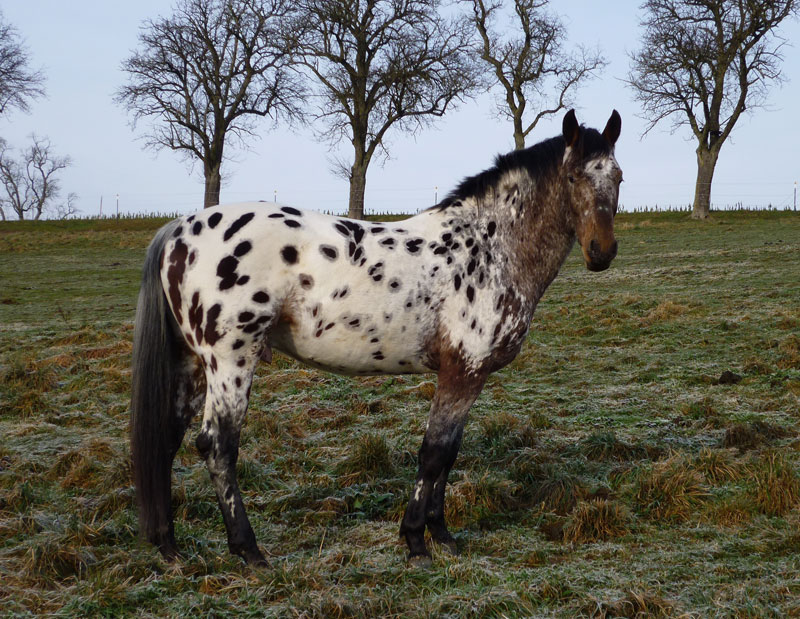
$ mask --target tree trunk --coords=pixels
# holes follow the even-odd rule
[[[351,168],[348,213],[348,217],[354,219],[364,219],[364,198],[366,183],[366,178],[367,166],[359,161],[357,160]]]
[[[221,174],[220,172],[221,164],[218,163],[205,166],[205,181],[204,208],[208,208],[219,204],[221,181]]]
[[[714,172],[718,157],[719,150],[715,148],[708,149],[705,145],[700,145],[697,150],[697,162],[698,168],[696,180],[694,203],[691,217],[695,219],[705,219],[709,217],[711,189]]]
[[[513,118],[514,137],[515,145],[515,150],[521,150],[525,148],[525,139],[522,120],[522,110],[518,108],[515,112]]]

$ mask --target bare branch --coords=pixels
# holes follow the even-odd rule
[[[487,87],[498,87],[497,114],[512,121],[516,148],[524,148],[525,138],[544,117],[556,113],[573,105],[574,97],[580,85],[596,76],[608,64],[599,52],[580,47],[571,55],[563,51],[566,32],[561,20],[547,12],[548,0],[514,0],[514,18],[510,24],[497,24],[503,16],[503,5],[500,1],[488,4],[483,0],[461,0],[471,5],[471,20],[479,39],[475,49],[487,69]],[[513,37],[502,38],[497,32],[513,32]],[[531,119],[528,110],[538,110]]]
[[[24,112],[29,111],[29,104],[31,100],[44,95],[43,83],[44,77],[41,71],[32,71],[29,66],[30,60],[28,52],[15,28],[3,20],[2,12],[0,15],[0,115],[11,109],[16,108]]]
[[[254,136],[256,118],[270,117],[275,123],[279,117],[294,119],[299,115],[299,104],[303,94],[295,75],[288,65],[287,51],[276,44],[290,5],[289,0],[180,0],[171,17],[145,21],[139,36],[140,48],[122,64],[122,68],[128,75],[128,83],[117,90],[115,100],[130,112],[134,126],[144,118],[151,123],[145,136],[145,146],[155,149],[168,148],[182,153],[191,161],[201,160],[206,178],[206,207],[218,203],[225,148],[228,144],[243,145]]]
[[[359,218],[363,213],[363,196],[367,169],[376,154],[387,154],[386,137],[392,129],[413,133],[442,115],[457,102],[471,95],[478,86],[469,53],[469,34],[462,19],[446,19],[436,12],[436,3],[422,0],[297,0],[295,18],[284,45],[295,54],[297,65],[315,86],[320,103],[314,118],[322,124],[319,135],[334,144],[346,138],[353,144],[354,158],[346,174],[351,182],[350,215]],[[344,166],[340,160],[336,166],[340,173]]]

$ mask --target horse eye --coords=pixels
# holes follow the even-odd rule
[[[575,180],[573,176],[571,175],[569,175],[568,178],[568,180],[570,183],[574,183]]]

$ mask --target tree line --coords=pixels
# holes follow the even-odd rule
[[[395,132],[415,134],[463,102],[485,92],[494,92],[497,115],[509,120],[516,149],[525,148],[525,139],[541,119],[573,106],[580,86],[601,74],[607,63],[599,50],[583,46],[567,49],[565,23],[546,0],[455,0],[447,5],[437,0],[177,0],[170,15],[145,21],[140,28],[137,47],[121,66],[125,80],[115,93],[115,101],[129,112],[134,127],[142,130],[148,148],[173,150],[202,166],[205,181],[204,206],[218,205],[227,150],[248,144],[260,129],[259,120],[295,126],[307,124],[332,147],[350,142],[350,156],[333,162],[334,171],[350,182],[349,217],[363,218],[368,166],[388,156],[389,139]],[[631,68],[625,80],[639,103],[649,131],[664,120],[677,129],[688,126],[697,140],[697,179],[692,216],[708,217],[712,176],[720,150],[742,113],[765,105],[769,86],[783,79],[780,68],[785,42],[776,29],[785,19],[798,15],[798,0],[648,0],[643,5],[641,49],[630,54]],[[17,33],[0,19],[0,115],[10,107],[26,111],[30,100],[42,94],[42,74],[31,69]],[[5,143],[0,141],[0,175],[10,197],[7,169],[15,168]],[[15,64],[4,60],[3,50],[16,46]],[[13,205],[13,198],[2,198],[0,207]]]

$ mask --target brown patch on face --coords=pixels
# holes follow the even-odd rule
[[[168,289],[168,293],[175,317],[179,325],[182,324],[182,310],[181,292],[180,287],[182,283],[186,267],[186,262],[188,254],[188,247],[181,239],[177,239],[173,248],[169,256],[170,265],[167,271]]]

